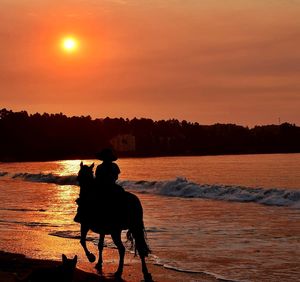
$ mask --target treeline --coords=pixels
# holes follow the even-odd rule
[[[300,152],[300,128],[294,124],[284,123],[280,125],[267,125],[250,128],[232,124],[223,124],[205,125],[172,119],[156,121],[144,118],[138,119],[109,118],[99,119],[93,119],[89,116],[69,117],[63,114],[29,114],[25,111],[18,112],[2,109],[0,113],[0,161],[22,161],[49,160],[82,158],[94,158],[96,152],[105,147],[112,146],[112,140],[117,137],[130,136],[134,142],[128,151],[119,148],[115,148],[120,156],[132,156],[136,157],[147,156],[190,155],[242,154],[263,153],[283,153]]]

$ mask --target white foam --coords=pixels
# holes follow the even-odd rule
[[[162,195],[180,197],[203,198],[221,200],[243,202],[254,202],[267,205],[278,206],[284,206],[296,208],[300,208],[300,191],[298,190],[275,189],[255,188],[239,186],[202,184],[198,184],[191,182],[184,178],[179,178],[169,181],[160,181],[154,182],[140,181],[136,182],[132,181],[120,181],[119,183],[128,189],[143,192],[153,193]]]
[[[77,176],[73,175],[69,175],[63,176],[55,175],[51,173],[47,174],[40,173],[36,174],[30,173],[17,173],[12,176],[12,178],[19,178],[23,179],[27,181],[37,182],[52,183],[62,185],[76,185],[77,183],[77,179],[76,181]]]

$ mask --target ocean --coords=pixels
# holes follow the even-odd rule
[[[300,281],[300,154],[267,154],[265,155],[246,155],[179,157],[139,158],[124,158],[117,161],[121,171],[119,182],[125,189],[136,194],[141,200],[144,210],[144,218],[148,239],[152,252],[149,262],[168,268],[189,273],[208,273],[214,276],[233,281]],[[76,177],[81,160],[68,160],[64,161],[11,163],[0,163],[0,249],[5,251],[25,253],[28,257],[54,259],[60,258],[62,248],[67,248],[66,252],[72,253],[72,247],[79,246],[79,225],[73,221],[77,206],[75,202],[79,192]],[[96,245],[98,236],[90,232],[88,236],[91,244]],[[87,164],[99,164],[99,160],[82,160]],[[112,249],[113,245],[107,235],[106,246]],[[59,238],[67,240],[69,244],[62,244]]]

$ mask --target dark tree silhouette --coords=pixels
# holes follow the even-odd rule
[[[135,140],[133,149],[128,151],[115,148],[120,156],[156,156],[179,155],[205,155],[228,154],[271,153],[287,153],[300,152],[300,128],[294,124],[284,123],[280,125],[267,125],[250,128],[232,124],[225,124],[203,125],[186,121],[179,121],[174,119],[154,121],[146,118],[137,118],[131,119],[115,118],[93,119],[89,116],[68,117],[61,113],[57,114],[37,113],[29,115],[26,111],[14,112],[3,108],[0,112],[0,161],[28,161],[85,158],[95,158],[95,153],[106,147],[112,146],[112,140],[118,136],[130,135]]]

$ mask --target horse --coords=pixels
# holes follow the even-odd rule
[[[147,268],[145,258],[149,255],[150,251],[145,236],[145,229],[143,219],[143,209],[140,201],[136,195],[126,191],[119,193],[118,199],[112,199],[112,202],[105,198],[105,194],[97,194],[97,188],[102,189],[96,186],[93,170],[94,165],[89,166],[85,165],[81,162],[77,178],[80,187],[80,191],[90,191],[90,201],[88,214],[91,219],[83,220],[81,222],[81,231],[80,242],[89,261],[94,262],[97,258],[88,249],[86,243],[86,237],[89,230],[99,234],[99,244],[98,242],[99,257],[95,267],[101,275],[102,271],[102,253],[104,246],[104,239],[106,234],[110,235],[119,252],[119,261],[118,268],[114,275],[117,278],[121,278],[123,272],[125,249],[121,239],[121,234],[122,230],[128,230],[127,237],[135,248],[135,254],[138,253],[141,261],[143,275],[145,282],[153,282],[152,277]],[[114,211],[112,217],[107,209],[111,209]],[[97,197],[102,196],[104,199],[97,199]],[[115,205],[112,203],[115,201]]]

